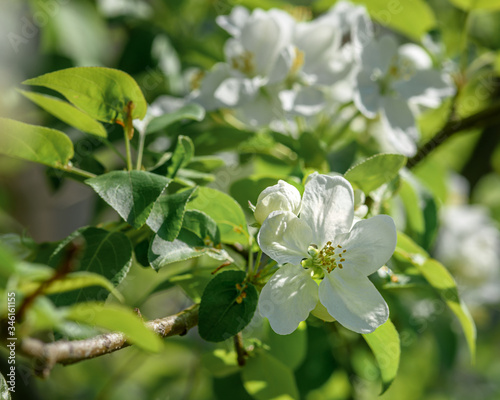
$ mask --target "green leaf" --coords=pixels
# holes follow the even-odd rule
[[[345,174],[345,178],[357,186],[366,193],[368,193],[378,188],[383,184],[391,181],[398,175],[399,171],[406,163],[406,157],[396,154],[378,154],[359,163],[348,170]]]
[[[81,250],[77,250],[77,255],[79,262],[79,271],[85,271],[94,273],[99,275],[111,282],[112,286],[117,286],[126,276],[130,268],[132,260],[132,246],[129,239],[122,232],[110,232],[99,228],[91,227],[79,229],[63,241],[50,257],[49,264],[56,268],[66,250],[69,243],[78,243],[82,238],[84,242]],[[94,287],[89,287],[81,290],[76,290],[58,295],[53,302],[59,305],[66,305],[88,300],[104,300],[108,293],[103,293],[101,289]],[[75,280],[75,285],[82,284],[85,280]],[[100,285],[111,291],[108,286]],[[84,282],[89,283],[89,279]]]
[[[497,0],[450,0],[450,2],[459,8],[468,11],[478,9],[492,10],[496,10],[500,9],[500,2]]]
[[[153,133],[165,128],[174,123],[181,120],[185,119],[189,119],[199,121],[203,120],[205,116],[205,112],[204,108],[197,104],[187,104],[176,111],[171,113],[166,114],[152,119],[149,123],[146,130],[146,134]]]
[[[297,151],[299,156],[304,160],[304,164],[306,168],[312,168],[321,172],[328,172],[328,165],[325,159],[326,157],[326,151],[322,145],[323,143],[317,139],[315,135],[311,133],[306,131],[301,134],[299,138],[299,145]]]
[[[399,366],[400,354],[401,352],[399,335],[391,320],[387,320],[387,322],[380,326],[372,333],[362,335],[371,349],[376,359],[380,369],[383,387],[381,394],[385,392],[390,386],[397,374]]]
[[[86,183],[92,187],[106,203],[116,210],[121,217],[131,225],[138,229],[145,223],[153,207],[154,203],[171,180],[170,179],[151,173],[143,171],[113,171],[106,174],[86,180]]]
[[[181,229],[186,205],[196,188],[192,188],[184,191],[169,195],[165,194],[160,196],[154,204],[153,208],[146,222],[148,226],[164,240],[169,241],[176,239]]]
[[[401,180],[401,184],[399,194],[405,208],[406,216],[406,230],[413,239],[425,249],[431,248],[438,230],[438,213],[437,204],[432,194],[410,175],[408,175]]]
[[[221,167],[225,165],[225,162],[220,157],[214,156],[194,156],[186,167],[186,168],[202,172],[210,172]]]
[[[307,349],[307,326],[305,322],[301,322],[295,331],[288,335],[280,335],[276,333],[269,327],[268,332],[268,343],[270,347],[270,354],[287,366],[291,369],[294,370],[300,366],[306,357]]]
[[[199,316],[199,333],[202,338],[208,341],[217,342],[225,340],[233,336],[245,328],[253,317],[257,305],[258,295],[256,288],[251,283],[245,282],[246,274],[242,271],[224,271],[214,277],[204,290],[200,305]]]
[[[213,352],[203,354],[201,360],[202,364],[213,376],[218,378],[222,378],[235,373],[239,372],[239,367],[237,361],[237,355],[235,351],[227,351],[223,349],[215,349]]]
[[[70,139],[62,132],[52,129],[44,127],[26,124],[18,121],[4,118],[0,118],[0,154],[18,158],[25,160],[39,163],[59,169],[63,169],[74,155],[73,145]]]
[[[192,141],[188,136],[179,135],[176,147],[172,156],[166,163],[167,169],[167,177],[174,178],[180,168],[186,166],[194,155],[194,146]]]
[[[125,124],[132,119],[141,119],[146,115],[147,104],[139,87],[133,78],[125,72],[114,69],[99,67],[74,67],[53,72],[22,82],[24,84],[47,87],[62,94],[75,106],[89,115],[93,118],[103,122],[113,123],[118,122]]]
[[[446,268],[436,260],[429,258],[427,253],[407,236],[398,231],[398,240],[395,255],[402,257],[414,265],[430,284],[444,300],[448,306],[458,319],[464,332],[468,345],[472,360],[475,360],[476,334],[476,328],[473,320],[465,304],[460,300],[456,284],[453,278]]]
[[[431,8],[424,0],[398,1],[376,0],[352,0],[353,3],[364,5],[373,19],[383,26],[396,30],[417,41],[421,40],[423,35],[433,28],[436,24],[436,20],[433,12]],[[314,3],[314,8],[318,11],[326,11],[334,2],[331,0],[319,0]]]
[[[62,279],[53,281],[50,285],[43,289],[43,293],[48,294],[52,294],[66,292],[89,287],[92,286],[99,286],[104,288],[115,296],[119,301],[124,301],[123,296],[118,292],[110,281],[100,274],[88,272],[76,272],[67,275]],[[44,282],[33,282],[27,282],[19,285],[19,290],[25,293],[30,294],[37,290]]]
[[[145,350],[153,352],[158,352],[163,348],[163,343],[158,335],[146,327],[142,321],[131,309],[113,304],[105,304],[94,302],[89,302],[76,305],[68,308],[66,317],[71,320],[87,324],[93,326],[97,326],[108,330],[121,332],[125,334],[127,340]]]
[[[237,202],[227,194],[211,188],[204,187],[200,187],[187,206],[187,209],[196,209],[204,212],[216,222],[220,230],[221,238],[222,242],[231,244],[236,243],[248,244],[249,240],[249,236],[245,217],[241,208]]]
[[[177,239],[173,241],[167,241],[163,239],[158,235],[154,236],[150,244],[148,258],[151,265],[156,271],[174,262],[182,261],[200,256],[204,254],[221,261],[232,260],[228,253],[220,247],[220,234],[217,225],[210,217],[200,211],[192,210],[187,210],[184,215],[183,224]]]
[[[102,137],[107,137],[107,132],[103,125],[82,111],[68,103],[57,98],[51,96],[20,90],[18,91],[42,108],[46,111],[67,124],[87,133]]]
[[[242,378],[244,386],[248,393],[258,400],[299,400],[299,395],[293,373],[288,367],[264,351],[260,350],[255,352],[255,356],[247,358],[247,362],[242,371]]]

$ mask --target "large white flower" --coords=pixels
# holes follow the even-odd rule
[[[311,175],[305,187],[299,216],[289,211],[275,211],[265,220],[258,235],[258,242],[262,250],[270,257],[282,265],[263,288],[259,300],[259,310],[262,316],[267,317],[274,331],[280,334],[288,334],[294,331],[300,322],[306,319],[311,311],[317,307],[318,303],[326,308],[328,314],[345,327],[359,333],[370,333],[388,319],[389,312],[387,304],[368,277],[385,263],[395,250],[397,234],[394,222],[389,216],[379,215],[353,224],[354,212],[354,192],[348,181],[341,177],[333,177],[316,173]]]
[[[395,39],[390,36],[384,36],[379,40],[373,40],[363,47],[361,55],[362,67],[356,76],[356,88],[354,96],[354,101],[359,110],[368,118],[373,118],[380,112],[381,121],[390,142],[395,149],[405,155],[411,156],[415,154],[419,133],[416,123],[413,110],[416,104],[432,107],[437,107],[440,103],[442,98],[453,95],[455,90],[450,78],[440,71],[432,69],[432,61],[428,54],[420,47],[414,44],[406,44],[399,47]]]

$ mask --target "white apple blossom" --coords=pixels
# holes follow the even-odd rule
[[[432,68],[432,61],[429,55],[420,47],[414,44],[406,44],[399,47],[395,39],[390,36],[384,36],[378,40],[374,39],[364,46],[361,55],[361,68],[357,74],[354,101],[359,110],[368,118],[374,118],[379,114],[386,135],[394,149],[405,155],[410,156],[415,154],[419,133],[416,123],[414,113],[418,104],[428,107],[437,107],[443,98],[454,94],[455,90],[450,78],[442,72]]]
[[[488,214],[487,209],[479,205],[454,205],[444,207],[441,211],[441,227],[439,231],[434,252],[434,256],[447,267],[456,279],[460,291],[465,301],[472,305],[500,302],[500,294],[498,289],[500,282],[500,232]]]
[[[259,195],[254,213],[255,218],[258,223],[262,224],[269,214],[275,211],[290,211],[297,215],[300,209],[301,197],[299,191],[292,185],[282,180],[279,180],[278,184],[269,187],[262,191]]]
[[[300,322],[306,319],[311,311],[322,312],[317,308],[326,308],[327,313],[345,327],[359,333],[370,333],[388,319],[388,305],[367,276],[379,269],[391,256],[396,246],[396,230],[392,217],[380,215],[354,223],[354,194],[351,184],[342,177],[314,174],[310,176],[306,184],[299,215],[289,211],[276,211],[270,214],[263,224],[258,235],[258,242],[263,252],[282,265],[263,288],[259,300],[259,310],[262,316],[267,317],[274,331],[280,334],[288,334],[294,331]]]

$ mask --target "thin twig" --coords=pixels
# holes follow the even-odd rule
[[[453,121],[449,123],[430,140],[420,148],[415,156],[408,160],[407,167],[412,168],[416,166],[421,161],[426,157],[436,148],[453,135],[464,130],[489,126],[500,122],[499,113],[500,115],[500,102],[494,104],[489,108],[465,118],[457,121]]]
[[[36,373],[43,377],[47,377],[50,373],[51,369],[58,363],[66,365],[108,354],[129,346],[124,334],[119,332],[111,332],[87,339],[72,341],[61,341],[46,343],[40,340],[32,338],[23,339],[20,347],[23,354],[36,361]],[[190,329],[198,324],[198,305],[194,305],[177,314],[146,322],[146,326],[162,337],[168,337],[178,335],[182,336]]]

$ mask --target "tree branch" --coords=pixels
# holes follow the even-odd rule
[[[66,365],[108,354],[129,346],[124,334],[119,332],[111,332],[87,339],[72,341],[61,341],[46,343],[40,340],[32,338],[27,338],[22,341],[20,348],[23,353],[36,361],[35,368],[35,373],[45,378],[49,375],[52,368],[58,363]],[[184,335],[190,329],[198,324],[198,310],[199,306],[196,304],[184,310],[177,314],[158,319],[152,320],[145,323],[146,326],[162,337],[166,337],[178,335]]]
[[[408,160],[407,167],[411,169],[414,167],[447,139],[456,133],[469,129],[489,126],[500,122],[499,113],[500,115],[500,103],[495,103],[488,108],[470,116],[460,120],[451,122],[447,124],[431,139],[418,150],[416,155]]]

